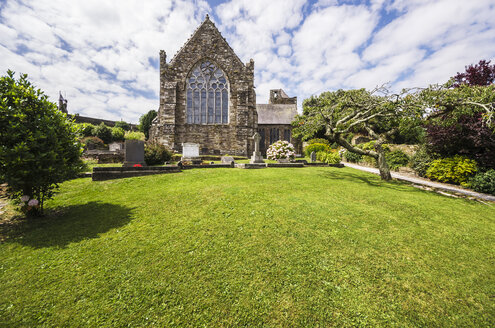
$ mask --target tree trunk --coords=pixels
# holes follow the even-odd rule
[[[387,162],[385,158],[385,153],[383,149],[379,143],[377,142],[375,146],[376,151],[377,149],[378,156],[377,160],[380,176],[382,180],[388,180],[386,181],[392,180],[392,179],[389,167]]]

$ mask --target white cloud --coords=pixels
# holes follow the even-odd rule
[[[88,0],[68,3],[62,0],[33,0],[22,2],[9,2],[0,10],[0,70],[4,72],[9,68],[18,72],[27,73],[36,85],[46,91],[53,101],[57,99],[59,90],[66,92],[69,103],[69,112],[105,118],[123,119],[136,122],[141,114],[158,107],[158,69],[150,64],[150,60],[158,60],[159,50],[166,48],[170,59],[210,9],[205,0],[174,0],[120,1],[118,5],[112,0]],[[151,98],[142,96],[143,92]]]
[[[110,119],[124,119],[135,123],[141,114],[158,107],[159,80],[157,64],[160,49],[166,50],[169,61],[209,12],[222,33],[243,62],[255,59],[255,80],[258,103],[267,102],[270,88],[283,88],[291,96],[299,96],[299,106],[304,98],[323,91],[341,88],[369,88],[388,82],[395,88],[422,86],[432,83],[442,83],[469,64],[476,63],[481,59],[495,59],[495,3],[491,0],[371,0],[366,3],[354,0],[322,0],[309,2],[302,0],[233,0],[222,3],[212,10],[205,0],[128,0],[116,2],[112,0],[65,1],[61,0],[7,1],[0,6],[0,70],[4,72],[9,68],[29,75],[33,82],[56,101],[60,89],[67,94],[70,112]]]

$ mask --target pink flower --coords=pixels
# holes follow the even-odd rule
[[[30,201],[29,199],[28,206],[37,206],[39,203],[39,201],[35,199],[31,199]]]

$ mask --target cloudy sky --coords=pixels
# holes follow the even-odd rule
[[[299,106],[304,98],[328,90],[359,88],[369,88],[389,82],[395,89],[426,86],[431,83],[442,83],[469,64],[485,59],[495,61],[495,0],[315,0],[311,1],[293,0],[80,0],[0,0],[0,71],[3,76],[8,69],[28,74],[35,85],[43,89],[53,101],[57,101],[59,90],[67,97],[69,112],[101,118],[137,122],[140,115],[158,107],[159,77],[158,57],[160,49],[166,50],[168,62],[208,13],[219,29],[243,62],[255,61],[255,80],[258,103],[266,103],[270,88],[283,88],[289,95],[298,97]]]

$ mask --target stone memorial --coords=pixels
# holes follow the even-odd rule
[[[316,162],[316,155],[315,151],[312,151],[310,155],[310,162],[312,163]]]
[[[120,142],[113,142],[109,144],[109,150],[115,152],[125,151],[124,150],[124,143]]]
[[[235,164],[235,161],[233,157],[231,156],[222,156],[221,159],[222,164],[231,164],[233,161]]]
[[[263,163],[264,163],[263,158],[261,155],[261,153],[259,150],[259,143],[261,139],[261,137],[259,133],[257,132],[253,135],[252,139],[254,139],[254,151],[252,156],[250,160],[250,164]]]
[[[125,143],[124,158],[124,162],[123,167],[132,167],[137,164],[142,166],[146,166],[144,158],[144,141],[140,140],[126,140]]]
[[[199,144],[193,143],[182,143],[182,156],[181,161],[184,162],[191,162],[194,164],[201,164],[202,161],[199,155]]]

